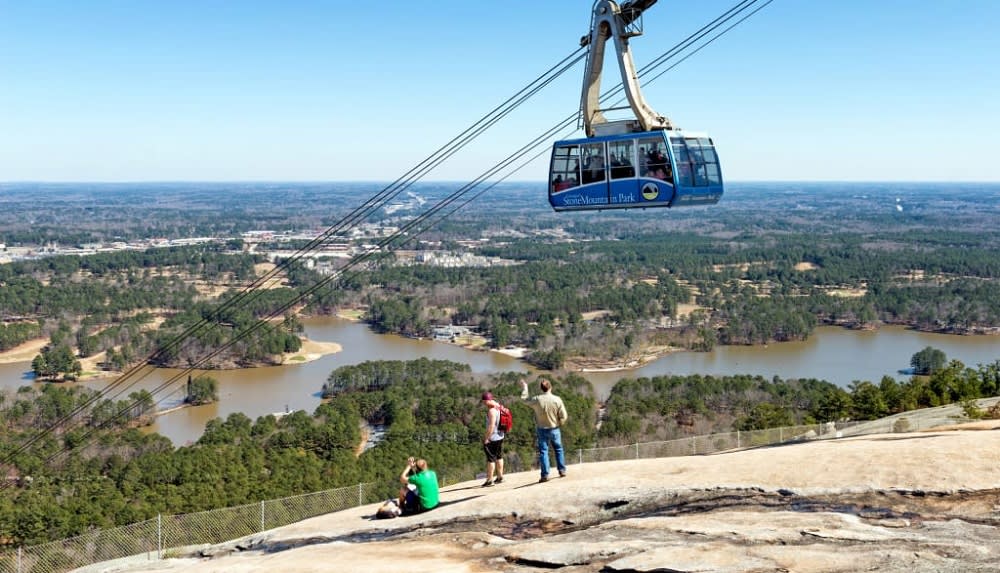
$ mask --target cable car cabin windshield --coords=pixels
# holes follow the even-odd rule
[[[552,153],[549,181],[549,202],[556,211],[573,210],[589,210],[706,205],[717,204],[724,192],[718,157],[711,139],[706,135],[663,130],[555,142]]]

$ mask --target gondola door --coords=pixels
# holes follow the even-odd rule
[[[635,206],[640,203],[639,195],[640,191],[639,181],[636,177],[636,168],[637,162],[635,153],[636,147],[634,138],[611,140],[607,142],[607,159],[609,178],[609,202],[613,205]]]
[[[605,141],[599,141],[581,144],[581,192],[589,199],[588,203],[592,205],[610,205],[610,189],[608,181],[608,165]]]

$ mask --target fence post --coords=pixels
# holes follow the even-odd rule
[[[637,441],[635,444],[635,459],[639,459],[640,454],[639,453],[639,444]]]
[[[22,569],[22,552],[23,548],[22,546],[18,546],[17,557],[17,573],[21,573]]]
[[[779,443],[782,442],[783,442],[783,428],[781,427],[779,427]]]
[[[265,527],[265,513],[264,500],[260,500],[260,531],[263,532]]]
[[[737,448],[740,448],[741,446],[740,436],[740,432],[738,429],[736,433],[737,435]]]
[[[583,450],[581,449],[578,450],[579,464],[582,464],[583,462],[583,456],[582,454]]]
[[[163,543],[162,524],[162,514],[158,512],[157,519],[157,560],[162,559],[162,547]]]
[[[358,506],[364,505],[363,504],[363,484],[359,482],[358,487]]]

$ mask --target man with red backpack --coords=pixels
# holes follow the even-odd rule
[[[503,442],[506,432],[510,430],[501,425],[501,412],[507,409],[495,400],[491,392],[487,391],[482,394],[482,402],[487,410],[485,433],[483,439],[483,446],[487,461],[486,472],[486,480],[481,487],[490,487],[503,481],[504,466],[503,453]]]

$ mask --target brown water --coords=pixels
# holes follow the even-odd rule
[[[879,381],[886,373],[901,380],[907,377],[897,371],[908,367],[911,356],[928,345],[943,350],[950,359],[959,359],[970,367],[1000,359],[1000,337],[971,337],[920,333],[893,326],[873,332],[860,332],[824,326],[805,342],[774,344],[764,347],[720,347],[709,353],[676,352],[634,371],[585,373],[601,400],[607,396],[612,386],[621,378],[673,374],[758,374],[768,377],[824,379],[845,387],[855,380]],[[161,416],[153,428],[179,445],[197,440],[208,420],[241,411],[252,419],[271,413],[302,409],[311,413],[320,402],[320,391],[330,372],[340,366],[372,360],[409,360],[423,357],[467,363],[477,373],[531,370],[525,363],[498,353],[468,350],[448,344],[375,334],[366,325],[332,318],[305,319],[306,334],[313,340],[338,342],[344,350],[309,363],[289,366],[210,372],[219,382],[220,402],[209,405],[182,409]],[[12,389],[31,383],[30,362],[0,365],[0,388]],[[125,399],[128,393],[143,388],[152,391],[178,373],[170,370],[153,370],[115,399]],[[182,379],[155,395],[162,410],[181,403],[184,383]],[[84,384],[97,389],[106,387],[111,381],[91,381]]]
[[[597,389],[609,389],[620,379],[627,376],[633,378],[672,374],[710,374],[717,375],[740,374],[758,374],[769,378],[775,375],[785,378],[813,378],[825,380],[844,387],[857,380],[879,382],[885,374],[904,381],[909,375],[898,372],[908,368],[912,355],[928,346],[942,350],[950,360],[957,359],[971,367],[992,362],[1000,358],[1000,336],[960,336],[919,332],[899,327],[884,327],[876,331],[855,331],[837,327],[819,327],[807,341],[773,344],[765,346],[721,346],[708,353],[682,352],[667,355],[641,368],[625,373],[591,373],[587,375],[600,395],[607,395]]]

